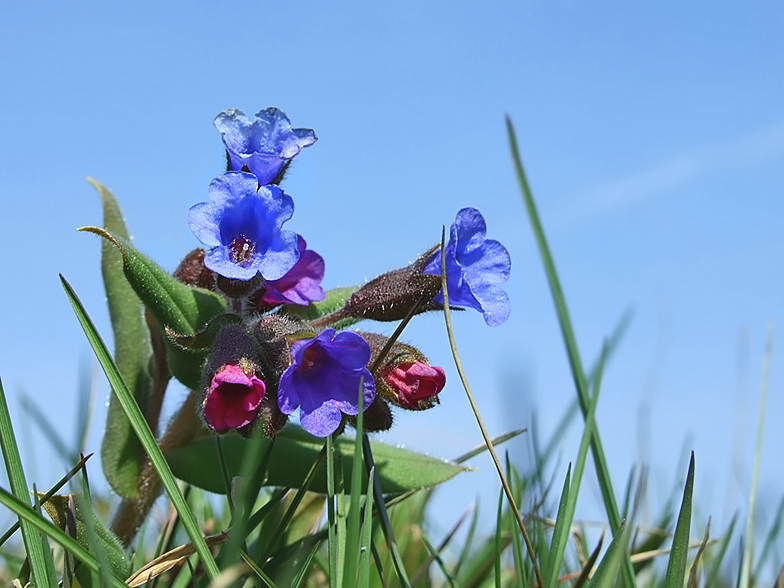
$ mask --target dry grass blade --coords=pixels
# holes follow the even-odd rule
[[[710,534],[710,519],[709,517],[702,543],[695,557],[687,582],[687,588],[698,588],[697,579],[698,564],[703,553],[708,543]]]
[[[435,550],[435,552],[439,554],[443,551],[467,518],[470,513],[475,509],[473,503],[461,516],[455,524]],[[430,552],[425,561],[424,561],[410,578],[412,585],[417,583],[417,582],[427,571],[432,563],[435,559],[435,555]]]
[[[784,565],[783,565],[779,572],[778,576],[774,585],[774,588],[784,588]]]
[[[156,577],[171,569],[185,560],[197,551],[191,542],[178,547],[166,553],[151,561],[132,575],[126,580],[126,584],[131,588],[143,585],[151,579]],[[225,532],[205,538],[206,544],[211,547],[225,543],[228,539],[228,534]]]
[[[630,559],[633,564],[647,561],[656,557],[669,554],[672,551],[669,547],[664,549],[660,549],[637,553],[630,556]],[[693,543],[688,546],[688,550],[699,549],[703,547],[703,543]],[[719,542],[719,540],[714,540],[708,542],[705,546],[711,546]]]
[[[584,565],[577,580],[573,586],[573,588],[580,588],[586,583],[589,578],[594,565],[597,560],[600,553],[604,538],[604,533],[603,531],[596,547],[589,558]],[[563,577],[558,579],[559,583],[565,580]]]

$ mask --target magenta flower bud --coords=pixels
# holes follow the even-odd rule
[[[265,394],[266,387],[249,366],[245,366],[229,364],[224,366],[213,376],[203,403],[203,416],[206,423],[209,427],[218,432],[224,432],[230,429],[238,429],[250,424],[255,418]]]
[[[444,388],[446,381],[445,372],[441,367],[433,366],[421,361],[386,366],[380,370],[380,376],[387,388],[388,392],[394,396],[395,404],[411,410],[422,410],[430,407],[437,402],[437,395]]]

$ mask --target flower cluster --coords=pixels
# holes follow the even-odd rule
[[[206,426],[220,434],[233,429],[245,436],[260,422],[267,434],[273,436],[295,411],[304,430],[321,438],[338,432],[364,409],[366,430],[386,430],[392,425],[392,408],[419,411],[434,407],[447,381],[444,369],[431,364],[418,349],[373,333],[344,330],[360,320],[396,321],[410,315],[442,308],[445,301],[441,286],[442,250],[437,245],[408,266],[383,275],[358,288],[339,288],[326,293],[321,286],[325,270],[323,258],[308,248],[304,237],[282,227],[294,216],[294,199],[279,187],[294,157],[318,140],[312,129],[293,128],[286,114],[274,107],[257,112],[252,121],[236,108],[219,113],[214,122],[224,141],[228,169],[208,185],[209,201],[194,205],[187,214],[188,226],[208,251],[197,250],[188,255],[174,276],[189,285],[209,288],[226,296],[233,318],[217,317],[205,327],[198,340],[209,339],[209,354],[203,368],[201,415]],[[449,306],[479,310],[488,326],[501,325],[510,315],[509,298],[499,285],[510,277],[510,255],[499,242],[486,238],[486,221],[476,208],[459,210],[443,252]]]

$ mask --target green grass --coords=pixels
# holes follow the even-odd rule
[[[684,474],[682,490],[660,510],[647,515],[659,528],[643,528],[638,522],[650,481],[645,468],[633,468],[623,481],[610,478],[596,416],[602,380],[628,321],[627,314],[610,333],[594,366],[585,370],[563,291],[522,163],[513,126],[507,122],[512,162],[546,274],[574,384],[574,407],[564,414],[551,439],[540,440],[537,428],[521,436],[537,459],[524,470],[514,468],[508,453],[504,461],[497,451],[522,430],[490,439],[474,401],[452,331],[448,295],[443,312],[456,365],[485,444],[453,460],[457,465],[487,450],[493,459],[502,488],[498,502],[456,510],[449,533],[439,542],[432,539],[426,513],[435,496],[430,487],[386,494],[382,487],[384,463],[377,461],[360,412],[352,454],[338,449],[338,434],[328,439],[293,488],[267,487],[268,466],[280,457],[283,443],[249,443],[238,470],[227,467],[226,449],[230,444],[216,437],[221,498],[175,479],[161,450],[170,447],[176,427],[194,426],[194,407],[187,403],[163,437],[156,440],[147,415],[125,383],[123,369],[117,366],[72,288],[63,280],[67,295],[115,395],[113,420],[127,423],[147,456],[134,470],[159,482],[171,507],[167,520],[158,526],[146,522],[140,539],[126,548],[113,535],[117,524],[94,515],[109,498],[97,494],[88,482],[89,461],[82,457],[91,403],[82,391],[76,444],[71,448],[38,408],[28,402],[25,409],[52,446],[74,469],[49,492],[40,495],[26,478],[4,392],[0,384],[0,440],[11,489],[0,489],[0,504],[19,520],[0,537],[0,583],[7,586],[16,578],[42,586],[125,586],[125,582],[159,588],[198,586],[412,587],[571,587],[660,586],[671,588],[706,586],[751,586],[775,582],[774,555],[784,513],[784,500],[765,531],[754,528],[754,516],[771,342],[765,358],[753,482],[748,504],[743,542],[736,532],[737,516],[723,533],[711,536],[710,525],[695,524],[693,512],[701,512],[694,487],[701,474],[693,454],[689,464],[672,464]],[[586,476],[595,475],[606,513],[601,539],[575,516],[585,499]],[[565,465],[556,461],[556,451],[579,410],[583,417],[580,447]],[[321,467],[326,471],[326,493],[310,491]],[[128,485],[123,463],[114,463],[113,475]],[[758,556],[751,539],[755,533],[766,537]],[[68,481],[80,490],[57,495]],[[494,529],[487,533],[480,521],[492,517]],[[147,355],[130,363],[133,369],[147,362]],[[394,334],[393,341],[401,334],[413,311]],[[71,479],[81,473],[81,485]],[[588,468],[590,453],[595,469]],[[187,436],[176,443],[190,443]]]

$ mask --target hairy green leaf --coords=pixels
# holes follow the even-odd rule
[[[127,242],[108,231],[95,227],[84,227],[79,230],[95,233],[114,245],[121,254],[124,274],[136,294],[161,326],[180,336],[190,336],[202,331],[213,318],[226,312],[227,304],[224,298],[214,292],[186,285],[177,280]],[[206,351],[192,352],[172,343],[167,338],[167,357],[171,374],[190,389],[196,389],[200,387],[202,365],[206,356]]]
[[[152,387],[148,366],[152,351],[148,332],[143,319],[143,306],[124,274],[122,253],[105,239],[101,245],[101,269],[114,338],[114,355],[116,364],[134,398],[143,411],[147,404]],[[137,494],[137,482],[142,456],[141,445],[115,394],[111,394],[104,435],[101,448],[101,460],[105,476],[114,491],[124,498],[134,499]],[[118,204],[112,193],[105,186],[90,178],[86,179],[97,190],[102,202],[104,229],[128,242],[129,235]]]
[[[126,578],[130,572],[130,560],[117,537],[98,520],[93,513],[92,518],[92,526],[96,539],[113,575],[119,578]],[[42,505],[56,526],[65,531],[68,517],[72,514],[75,518],[76,528],[76,542],[86,550],[91,551],[88,539],[88,532],[81,509],[74,503],[73,511],[69,514],[69,495],[55,495]],[[75,571],[83,586],[89,586],[85,579],[89,582],[90,574],[89,568],[78,562]]]
[[[373,453],[384,493],[398,493],[418,488],[434,486],[451,478],[458,473],[470,469],[450,462],[381,443],[373,442]],[[300,486],[324,445],[323,439],[311,436],[298,426],[290,424],[277,433],[268,468],[267,486]],[[203,489],[220,494],[225,492],[221,481],[218,457],[214,442],[210,436],[189,444],[169,450],[165,454],[175,476]],[[253,444],[268,444],[271,440],[265,439],[246,440],[233,436],[225,436],[223,440],[226,464],[230,478],[239,475],[245,452],[254,450]],[[344,476],[351,476],[354,459],[354,439],[342,435],[335,443],[335,450],[340,453]],[[322,493],[326,492],[326,470],[323,464],[316,472],[314,481],[310,489]]]

